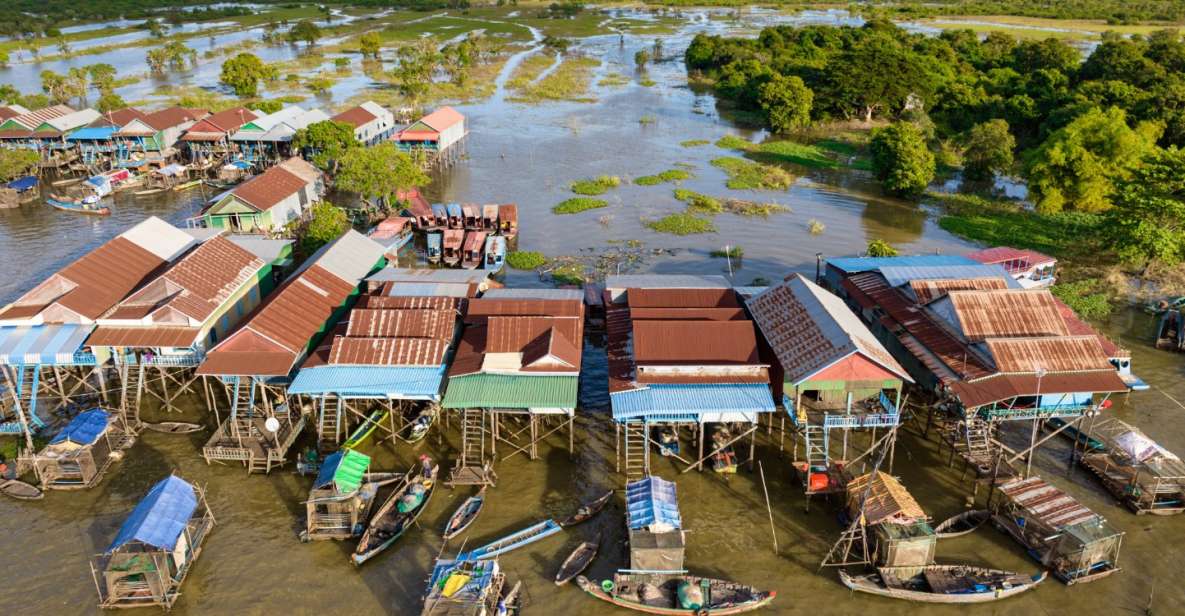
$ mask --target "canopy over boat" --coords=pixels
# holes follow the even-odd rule
[[[57,445],[68,442],[81,446],[93,444],[106,430],[109,424],[109,414],[101,409],[95,408],[81,413],[76,417],[50,441],[50,445]]]
[[[19,192],[23,192],[31,189],[37,185],[38,181],[37,177],[33,176],[25,176],[9,182],[6,186],[8,188]]]
[[[187,482],[175,476],[170,476],[155,485],[132,512],[107,550],[110,553],[134,541],[159,549],[173,550],[197,507],[197,496],[194,487]]]
[[[341,494],[346,494],[356,491],[361,485],[364,475],[369,467],[370,457],[349,449],[337,452],[325,458],[313,486],[314,489],[320,489],[332,486]]]

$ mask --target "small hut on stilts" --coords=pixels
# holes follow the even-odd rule
[[[123,451],[131,447],[135,439],[134,435],[124,430],[119,417],[97,408],[80,413],[51,440],[48,445],[32,457],[33,468],[45,489],[80,489],[92,487],[100,481],[112,463],[120,459]]]

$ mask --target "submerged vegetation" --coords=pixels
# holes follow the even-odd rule
[[[514,269],[523,270],[533,270],[543,266],[547,263],[547,259],[541,252],[533,251],[513,251],[507,254],[506,261],[507,265]]]
[[[573,214],[595,209],[607,207],[608,202],[603,200],[587,197],[578,197],[565,200],[553,207],[552,211],[556,214]]]
[[[774,166],[731,157],[720,157],[711,161],[712,165],[725,171],[728,176],[727,187],[734,189],[775,190],[786,190],[794,183],[794,177],[789,172]]]
[[[577,194],[591,196],[600,195],[621,184],[621,179],[617,176],[602,175],[595,178],[580,180],[573,182],[570,186],[571,191]]]
[[[685,212],[666,215],[660,219],[645,223],[648,227],[657,232],[678,235],[686,235],[716,232],[716,227],[711,221]]]
[[[689,179],[694,176],[688,171],[683,169],[670,169],[654,175],[642,176],[634,179],[633,183],[637,185],[646,186],[658,185],[662,183],[677,182]]]

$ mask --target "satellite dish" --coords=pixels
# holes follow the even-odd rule
[[[280,428],[280,424],[278,420],[274,417],[269,417],[264,421],[264,426],[268,431],[272,433],[276,433]]]

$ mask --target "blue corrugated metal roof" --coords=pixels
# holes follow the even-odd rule
[[[855,273],[896,266],[909,267],[968,265],[978,265],[979,263],[967,257],[959,255],[923,255],[888,257],[849,257],[826,259],[827,264],[848,273]]]
[[[891,286],[897,287],[908,283],[913,280],[1001,278],[1005,280],[1007,285],[1012,288],[1022,288],[1000,265],[990,265],[976,264],[970,265],[960,264],[955,265],[895,266],[887,266],[879,268],[880,272]]]
[[[101,409],[95,408],[81,413],[77,416],[51,440],[49,444],[56,444],[69,441],[78,445],[89,445],[94,443],[107,427],[109,422],[109,414]]]
[[[698,416],[708,413],[734,412],[739,413],[772,413],[776,410],[769,387],[765,384],[654,384],[642,389],[612,393],[611,398],[614,420],[621,420],[638,418],[656,421],[656,416],[672,415],[683,416]]]
[[[170,476],[155,485],[134,509],[107,550],[110,553],[130,542],[137,541],[159,549],[170,550],[175,548],[178,538],[185,529],[197,506],[197,495],[192,485],[175,476]]]
[[[67,141],[97,140],[111,140],[117,128],[113,127],[84,127],[73,132],[67,137]]]
[[[323,365],[300,370],[287,390],[289,394],[323,395],[334,394],[346,397],[408,399],[438,399],[446,366],[423,367]]]
[[[76,355],[95,325],[65,324],[20,326],[0,327],[0,364],[14,365],[23,364],[74,365],[77,361]]]
[[[644,479],[628,483],[626,489],[627,513],[627,522],[630,530],[638,530],[657,525],[664,525],[676,529],[681,529],[681,519],[678,507],[675,483],[651,476]]]

